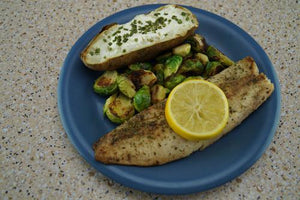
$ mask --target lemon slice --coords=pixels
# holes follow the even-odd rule
[[[182,83],[175,87],[171,92],[166,102],[165,113],[166,119],[170,127],[178,134],[187,139],[192,140],[207,139],[217,137],[224,128],[228,120],[229,113],[228,102],[224,92],[214,84],[204,80],[190,80]]]

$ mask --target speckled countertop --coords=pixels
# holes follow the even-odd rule
[[[216,1],[179,1],[175,3],[190,5],[210,11],[226,18],[238,25],[255,38],[268,54],[278,74],[281,86],[282,101],[281,116],[279,126],[271,144],[261,158],[244,174],[220,187],[208,191],[190,195],[180,196],[168,196],[145,193],[125,187],[105,177],[90,166],[78,153],[69,141],[60,121],[57,105],[57,96],[56,92],[60,70],[63,62],[70,48],[85,31],[98,21],[117,11],[138,5],[154,3],[168,3],[173,1],[131,0],[87,1],[13,1],[1,0],[0,5],[0,50],[0,86],[1,90],[0,101],[1,105],[0,124],[1,128],[0,149],[0,199],[135,199],[300,199],[299,157],[300,129],[300,104],[299,100],[300,82],[299,36],[300,30],[300,6],[299,1]]]

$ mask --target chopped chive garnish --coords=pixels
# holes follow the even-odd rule
[[[100,53],[100,48],[96,48],[95,53],[98,54]]]

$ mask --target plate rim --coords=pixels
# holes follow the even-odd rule
[[[70,133],[70,129],[66,119],[65,113],[63,111],[63,102],[61,93],[63,89],[63,82],[66,72],[67,64],[73,57],[72,53],[83,39],[94,30],[93,29],[111,18],[119,15],[123,15],[130,11],[149,7],[154,9],[160,6],[166,5],[168,4],[147,4],[124,9],[105,17],[94,24],[77,39],[68,53],[63,63],[59,76],[57,91],[57,97],[58,109],[61,121],[68,138],[79,154],[96,170],[104,175],[125,186],[146,192],[161,194],[189,194],[208,190],[224,184],[232,180],[247,171],[262,155],[270,144],[278,127],[280,118],[281,104],[280,84],[277,73],[267,54],[255,39],[237,25],[221,16],[211,12],[196,7],[177,4],[195,12],[200,12],[221,22],[225,25],[235,30],[238,34],[243,36],[243,38],[250,42],[258,50],[264,61],[269,66],[268,70],[270,70],[273,76],[273,83],[275,87],[274,91],[276,94],[274,97],[278,102],[275,113],[274,123],[266,140],[261,148],[253,155],[256,155],[240,168],[227,176],[217,183],[212,184],[208,186],[200,188],[196,186],[189,188],[184,191],[179,189],[175,190],[172,188],[158,188],[154,186],[140,185],[117,174],[113,174],[104,167],[98,167],[94,166],[93,161],[86,156],[72,134]]]

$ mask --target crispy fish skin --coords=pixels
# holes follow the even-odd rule
[[[247,57],[231,66],[208,80],[218,85],[223,90],[227,97],[230,109],[229,119],[227,125],[218,138],[196,141],[190,141],[183,138],[177,134],[169,127],[165,118],[164,110],[165,106],[165,101],[156,104],[136,115],[109,133],[100,138],[98,142],[94,144],[95,155],[95,159],[107,164],[116,164],[146,166],[159,165],[163,164],[186,157],[195,151],[202,150],[214,142],[240,124],[245,118],[259,107],[271,94],[274,89],[273,85],[264,74],[259,74],[257,66],[252,58]]]

